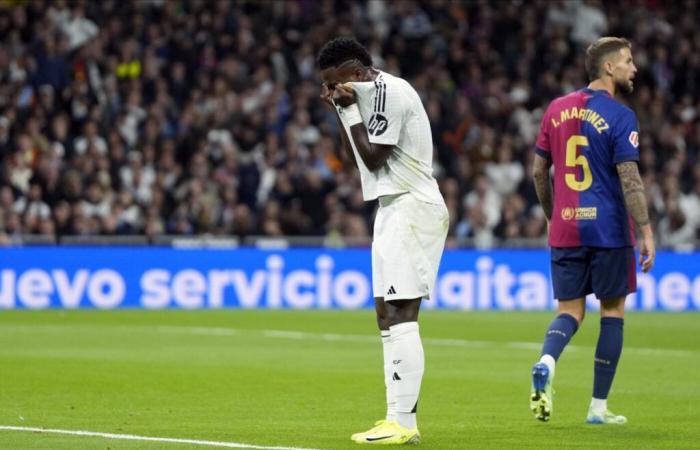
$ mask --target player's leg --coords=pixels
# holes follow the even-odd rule
[[[543,421],[548,421],[553,411],[553,402],[554,398],[553,383],[555,372],[556,362],[583,320],[585,313],[585,298],[575,298],[577,299],[562,300],[558,301],[558,314],[550,324],[546,333],[542,349],[540,360],[532,366],[532,384],[530,398],[530,407],[537,419]]]
[[[390,324],[386,305],[383,297],[374,297],[377,324],[381,334],[381,339],[383,348],[384,376],[387,409],[385,418],[380,420],[376,421],[374,427],[366,431],[353,434],[350,438],[355,441],[363,441],[369,435],[373,435],[381,431],[388,421],[396,421],[396,404],[393,386],[392,346],[393,342],[391,338],[390,329]]]
[[[390,330],[390,324],[389,317],[385,301],[383,297],[375,297],[375,307],[377,318],[377,323],[380,330],[383,348],[384,374],[385,386],[387,409],[385,419],[386,421],[396,420],[396,400],[394,390],[394,384],[392,379],[393,373],[392,357],[393,353],[393,341]]]
[[[434,283],[446,237],[448,219],[446,207],[422,202],[411,195],[405,195],[398,198],[396,204],[396,226],[388,249],[384,274],[386,278],[386,293],[385,297],[393,348],[392,362],[397,421],[403,427],[410,430],[417,430],[416,412],[425,365],[424,351],[420,334],[418,320],[422,299],[429,297],[431,287]]]
[[[416,414],[417,404],[424,368],[424,355],[417,322],[421,299],[384,301],[384,305],[376,304],[379,327],[389,325],[391,344],[391,354],[389,360],[384,362],[389,364],[391,374],[388,383],[395,402],[395,420],[378,421],[374,428],[366,432],[353,435],[355,442],[365,444],[401,444],[416,443],[420,441],[420,434],[417,428]],[[388,399],[389,411],[391,411],[391,404]]]
[[[382,199],[375,219],[374,230],[374,239],[372,245],[372,279],[377,323],[380,331],[383,349],[383,365],[387,408],[385,418],[377,421],[371,429],[351,436],[352,441],[365,444],[404,443],[411,439],[412,435],[406,435],[403,428],[398,425],[396,414],[396,395],[393,364],[395,349],[395,340],[391,332],[391,326],[390,317],[384,295],[388,292],[395,292],[395,288],[387,282],[387,255],[391,255],[391,246],[393,237],[391,224],[397,220],[394,210],[386,199]]]
[[[396,418],[400,425],[409,429],[416,429],[416,415],[419,393],[424,371],[424,352],[419,332],[418,317],[421,302],[421,298],[411,299],[412,300],[389,301],[386,304],[392,339],[392,378],[394,382],[394,389],[396,404]]]
[[[540,362],[546,364],[551,372],[554,374],[555,364],[567,345],[582,323],[585,316],[585,297],[570,299],[563,299],[558,301],[557,314],[548,327],[543,344]]]
[[[395,405],[393,389],[391,360],[392,350],[392,344],[387,313],[383,296],[384,290],[384,275],[383,271],[384,263],[383,257],[387,223],[390,218],[387,209],[380,205],[374,223],[374,238],[372,244],[371,253],[372,280],[377,324],[380,332],[383,352],[383,365],[386,401],[387,406],[385,418],[376,421],[374,427],[366,431],[353,434],[350,438],[355,441],[362,441],[366,435],[373,433],[384,425],[388,420],[395,420]]]
[[[585,295],[591,291],[589,260],[589,251],[585,248],[568,248],[564,249],[552,248],[551,253],[552,278],[555,298],[559,299],[557,316],[551,322],[545,335],[540,360],[532,366],[532,385],[530,397],[530,407],[537,419],[543,421],[549,420],[553,410],[553,385],[556,363],[567,345],[580,326],[585,316]]]
[[[377,315],[383,318],[379,327],[388,326],[390,344],[385,355],[385,376],[387,380],[387,416],[393,412],[395,416],[393,420],[386,420],[370,432],[360,436],[355,442],[369,444],[399,444],[417,441],[421,438],[417,428],[415,409],[424,366],[423,348],[420,339],[417,322],[420,299],[404,300],[404,293],[416,293],[416,297],[420,295],[414,284],[419,277],[415,270],[415,257],[413,248],[406,244],[409,223],[401,212],[398,204],[405,202],[406,198],[396,199],[384,208],[386,223],[391,224],[389,232],[374,235],[378,257],[377,271],[380,272],[381,286],[375,287],[375,296],[383,295],[384,304],[376,304]]]
[[[379,328],[389,326],[389,353],[385,353],[385,378],[388,373],[387,386],[387,419],[379,421],[367,432],[354,434],[352,438],[356,443],[373,444],[396,444],[415,443],[420,440],[416,419],[417,405],[424,369],[424,355],[417,322],[421,299],[397,301],[385,301],[380,305],[377,297],[375,303]]]
[[[392,197],[388,204],[384,198],[386,224],[392,224],[384,228],[389,231],[380,235],[375,230],[375,242],[382,242],[377,247],[381,256],[382,292],[389,324],[392,355],[391,359],[393,390],[396,401],[396,421],[388,421],[374,433],[356,441],[361,443],[392,444],[414,443],[420,440],[416,417],[417,406],[424,369],[424,354],[417,320],[422,299],[429,296],[429,289],[434,283],[447,231],[447,213],[444,205],[434,205],[421,202],[410,194]]]
[[[371,251],[372,276],[377,324],[380,331],[383,351],[383,366],[387,409],[384,421],[379,420],[375,425],[380,425],[385,421],[395,420],[395,397],[392,378],[393,373],[391,364],[393,349],[393,340],[391,335],[389,318],[383,295],[385,291],[385,277],[384,268],[385,264],[386,230],[391,215],[388,209],[380,206],[374,224],[374,238]]]
[[[636,290],[636,272],[634,252],[630,246],[626,248],[597,249],[592,260],[593,274],[593,288],[596,295],[601,301],[601,315],[599,336],[596,348],[594,363],[594,379],[593,394],[587,417],[587,422],[597,424],[621,424],[627,421],[625,417],[613,414],[607,409],[607,400],[622,350],[624,321],[625,301],[627,295]]]
[[[594,363],[594,375],[593,394],[586,421],[593,424],[606,424],[611,423],[618,424],[627,423],[625,416],[616,415],[609,411],[607,405],[607,399],[615,375],[618,362],[622,351],[623,341],[624,311],[625,297],[601,300],[601,317],[599,337],[596,348]]]

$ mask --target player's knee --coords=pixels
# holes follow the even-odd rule
[[[578,324],[579,328],[581,326],[585,318],[585,309],[581,310],[576,308],[559,308],[558,314],[566,314],[574,318]]]
[[[585,317],[585,313],[574,312],[564,311],[559,311],[558,315],[564,314],[568,315],[574,318],[576,321],[579,327],[581,326],[583,322]]]
[[[390,326],[393,326],[402,323],[408,322],[417,321],[417,317],[411,316],[413,315],[408,314],[404,311],[395,311],[390,314],[388,318],[388,322]]]
[[[601,317],[618,317],[622,318],[624,314],[625,297],[617,298],[601,300]]]
[[[378,327],[381,330],[388,330],[391,324],[389,319],[389,315],[383,297],[375,297],[375,308]]]
[[[421,299],[403,300],[387,302],[388,319],[391,326],[407,322],[414,322],[418,320],[418,316]]]
[[[379,329],[382,330],[388,330],[391,325],[388,315],[384,314],[385,315],[379,315],[381,314],[377,313],[377,324]]]
[[[624,318],[624,310],[610,309],[601,309],[601,317],[609,317]]]

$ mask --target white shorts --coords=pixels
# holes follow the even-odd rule
[[[428,297],[435,282],[449,226],[448,210],[444,204],[431,204],[419,200],[409,193],[379,197],[379,206],[374,225],[374,233],[372,247],[372,273],[374,298],[383,297],[385,301],[394,300],[404,300]]]

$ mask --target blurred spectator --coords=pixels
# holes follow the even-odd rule
[[[677,199],[671,198],[666,201],[666,209],[664,217],[659,223],[658,230],[662,246],[671,247],[679,249],[688,248],[691,244],[695,236],[695,231],[692,223],[684,212],[680,209]]]
[[[54,235],[171,234],[260,235],[273,236],[318,235],[341,246],[344,239],[367,238],[375,204],[363,202],[357,171],[341,153],[336,120],[320,100],[315,55],[326,39],[356,31],[380,68],[404,77],[417,89],[431,121],[435,150],[434,170],[450,213],[450,241],[486,247],[524,237],[541,240],[547,228],[531,182],[532,149],[544,108],[555,97],[587,85],[582,57],[587,44],[606,33],[630,38],[638,71],[633,95],[626,99],[640,120],[640,163],[654,220],[664,245],[683,246],[700,237],[700,12],[697,2],[627,4],[596,0],[533,2],[367,1],[276,2],[94,1],[37,0],[29,2],[0,2],[0,228],[0,242],[9,243],[29,233]]]

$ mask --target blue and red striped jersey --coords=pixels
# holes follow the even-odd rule
[[[633,111],[613,98],[607,91],[585,88],[551,101],[543,117],[535,149],[540,156],[551,159],[554,170],[554,205],[550,229],[549,244],[553,247],[570,247],[585,246],[615,248],[635,245],[633,222],[627,212],[620,180],[616,168],[617,163],[639,160],[639,133],[637,120]]]

